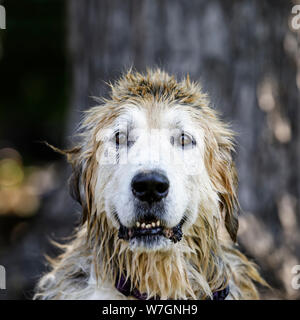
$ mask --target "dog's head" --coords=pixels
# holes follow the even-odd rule
[[[235,209],[237,203],[236,196],[236,176],[231,154],[233,150],[232,133],[209,106],[207,96],[203,94],[198,84],[193,83],[187,78],[179,82],[160,70],[154,70],[145,75],[130,72],[113,85],[110,98],[103,100],[102,105],[91,109],[87,113],[81,129],[82,141],[79,146],[68,152],[69,159],[73,165],[71,184],[72,195],[82,204],[84,213],[84,221],[90,227],[101,215],[105,214],[110,228],[118,233],[119,241],[125,241],[133,251],[171,250],[182,237],[187,237],[199,217],[203,223],[202,228],[206,228],[205,223],[213,229],[223,222],[232,240],[236,240],[238,224]]]

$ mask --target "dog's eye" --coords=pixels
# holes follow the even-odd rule
[[[191,145],[193,142],[193,138],[190,136],[184,133],[182,133],[179,138],[179,145],[183,147],[181,148]]]
[[[116,146],[117,145],[123,145],[127,143],[127,135],[123,133],[117,132],[115,135]]]

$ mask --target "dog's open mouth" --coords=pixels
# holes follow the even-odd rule
[[[137,221],[135,227],[128,228],[120,224],[119,232],[118,235],[120,239],[129,240],[136,238],[151,240],[152,237],[157,239],[157,236],[163,236],[168,239],[175,243],[181,240],[183,235],[182,230],[182,222],[172,228],[168,228],[162,225],[161,221],[156,219],[152,219],[150,220],[145,220]]]

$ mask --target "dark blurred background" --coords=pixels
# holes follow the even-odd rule
[[[292,267],[300,263],[299,213],[300,208],[300,30],[294,30],[291,23],[293,6],[300,1],[274,0],[221,0],[45,0],[9,0],[0,2],[6,8],[6,30],[0,30],[0,265],[5,266],[7,275],[7,290],[0,290],[0,299],[31,299],[35,283],[46,269],[45,254],[55,256],[58,252],[49,243],[49,239],[62,240],[72,233],[79,220],[80,208],[73,202],[68,193],[67,182],[70,170],[63,158],[42,144],[44,140],[62,149],[70,145],[74,131],[81,117],[81,111],[95,104],[91,96],[107,95],[105,81],[117,79],[121,72],[132,66],[141,72],[147,67],[158,66],[180,77],[188,72],[193,80],[199,80],[211,97],[212,105],[222,113],[224,119],[230,122],[238,135],[238,145],[236,157],[240,181],[239,194],[241,205],[239,240],[241,249],[259,265],[262,273],[274,289],[261,291],[264,299],[300,299],[300,291],[292,288]]]

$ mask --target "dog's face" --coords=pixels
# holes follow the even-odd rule
[[[188,228],[196,219],[200,202],[207,201],[208,196],[217,209],[218,204],[216,191],[214,191],[204,164],[204,132],[200,125],[193,117],[193,109],[176,104],[171,107],[164,103],[147,102],[144,106],[125,105],[119,115],[114,121],[109,128],[99,131],[98,138],[103,141],[99,157],[98,178],[96,190],[96,194],[103,190],[105,209],[115,227],[120,228],[119,236],[128,241],[132,249],[147,250],[167,249],[182,238],[182,232],[187,232]]]
[[[187,81],[183,85],[167,78],[165,74],[153,74],[153,79],[133,79],[129,76],[123,83],[119,83],[119,93],[113,92],[117,97],[121,91],[124,98],[114,97],[103,106],[94,108],[84,124],[85,139],[78,152],[80,156],[74,161],[77,173],[75,181],[75,195],[89,214],[94,206],[96,215],[105,212],[112,228],[117,229],[119,238],[127,242],[131,249],[140,251],[163,250],[171,250],[182,237],[187,235],[200,214],[204,223],[213,227],[223,218],[227,230],[234,241],[237,229],[236,218],[233,212],[235,197],[234,183],[235,177],[230,153],[232,149],[231,132],[221,123],[202,98],[201,93]]]

